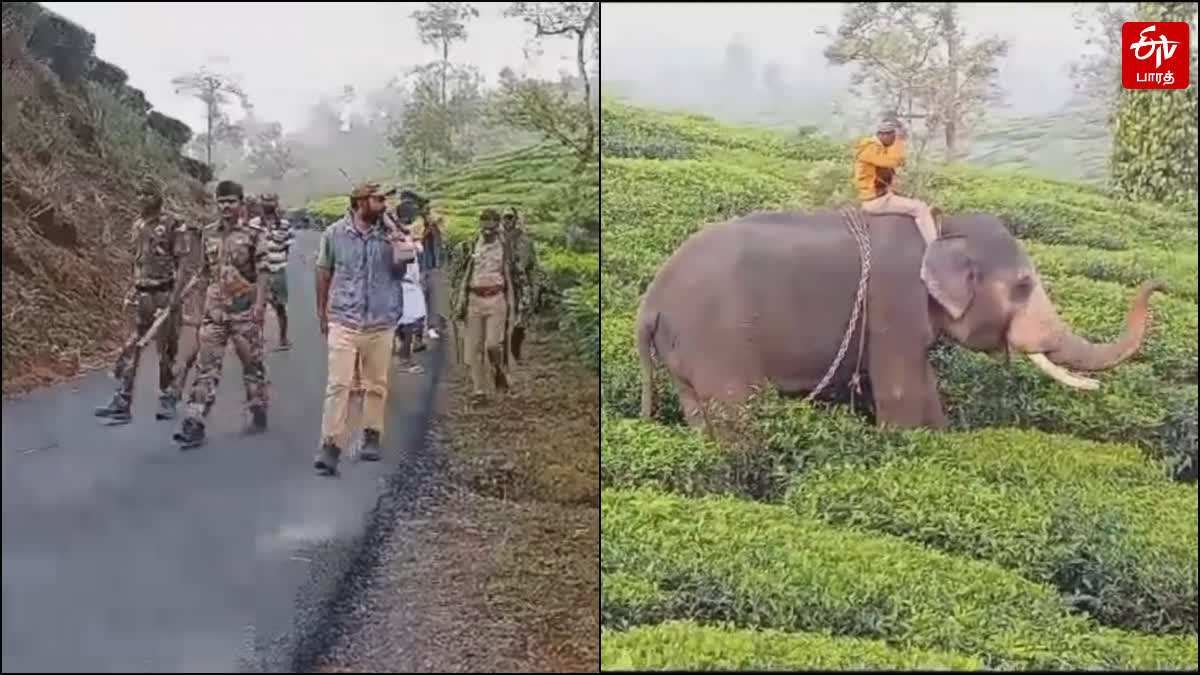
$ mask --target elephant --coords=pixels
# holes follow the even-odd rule
[[[635,327],[642,382],[641,416],[652,418],[655,364],[661,362],[674,380],[687,423],[704,427],[703,406],[707,401],[743,404],[760,385],[772,386],[785,395],[811,393],[833,363],[848,327],[860,277],[859,249],[841,211],[831,210],[812,213],[793,211],[762,212],[706,226],[689,237],[658,270],[640,301]],[[1071,388],[1095,389],[1099,382],[1067,371],[1099,372],[1115,367],[1140,349],[1147,328],[1150,295],[1166,286],[1160,281],[1146,281],[1135,293],[1122,335],[1111,343],[1095,344],[1074,333],[1058,314],[1032,262],[998,216],[983,213],[937,214],[941,235],[927,246],[909,216],[863,214],[871,249],[864,326],[855,329],[844,358],[829,383],[828,392],[847,392],[856,372],[867,379],[878,426],[942,429],[948,425],[928,351],[940,337],[1007,362],[1010,352],[1023,353],[1045,373]]]

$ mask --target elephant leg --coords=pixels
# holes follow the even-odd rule
[[[934,418],[941,414],[936,382],[933,376],[932,367],[923,353],[901,354],[895,352],[871,357],[870,369],[877,425],[900,428],[911,428],[923,426],[936,426]]]
[[[930,394],[927,400],[927,406],[925,424],[934,429],[943,429],[947,427],[948,423],[940,397],[937,376],[932,364],[926,359],[926,376],[930,384]]]
[[[707,427],[704,405],[698,393],[689,381],[681,377],[674,377],[675,382],[679,397],[680,406],[683,417],[688,425],[697,429]]]

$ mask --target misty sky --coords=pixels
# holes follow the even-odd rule
[[[211,56],[226,56],[226,69],[240,76],[258,116],[282,123],[287,132],[303,124],[310,106],[321,96],[340,94],[344,84],[353,84],[360,93],[380,86],[410,67],[438,58],[434,49],[419,42],[410,13],[425,3],[294,2],[290,3],[154,2],[44,2],[47,7],[95,33],[97,56],[122,67],[129,75],[129,84],[142,90],[155,109],[185,122],[196,132],[204,130],[203,106],[196,99],[175,94],[171,78],[205,64]],[[573,69],[574,47],[568,38],[545,39],[543,54],[526,63],[524,51],[532,31],[521,21],[500,16],[507,3],[477,3],[481,16],[468,25],[468,40],[452,47],[451,61],[478,66],[486,81],[494,84],[503,66],[549,78],[562,69]]]
[[[744,36],[759,68],[771,61],[787,67],[794,79],[817,81],[834,78],[842,82],[851,69],[827,65],[821,53],[828,40],[813,33],[816,26],[836,27],[843,9],[839,3],[794,3],[693,4],[685,8],[667,3],[620,3],[603,5],[602,77],[606,80],[644,81],[663,68],[679,69],[702,62],[719,63],[733,34]],[[1068,63],[1082,51],[1084,35],[1073,27],[1071,3],[960,3],[960,11],[968,37],[990,33],[1009,40],[1010,53],[1001,63],[1000,80],[1014,109],[1023,113],[1049,112],[1058,108],[1069,98]]]

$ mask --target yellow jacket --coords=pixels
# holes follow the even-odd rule
[[[854,182],[859,199],[863,201],[873,200],[883,194],[877,186],[877,182],[888,182],[893,186],[895,181],[882,181],[879,169],[893,170],[903,163],[905,155],[905,140],[898,137],[891,146],[884,146],[875,135],[861,139],[856,144],[854,150]]]

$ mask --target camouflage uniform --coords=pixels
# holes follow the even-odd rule
[[[508,242],[516,272],[513,276],[516,289],[517,306],[512,334],[512,343],[509,351],[515,360],[519,360],[521,355],[521,346],[536,303],[537,285],[537,262],[536,251],[531,239],[525,231],[519,217],[514,211],[505,217],[514,223],[512,228],[502,230]]]
[[[183,435],[189,436],[189,427],[200,430],[215,400],[227,344],[232,341],[242,366],[247,405],[254,416],[256,426],[264,426],[267,401],[261,327],[253,318],[259,275],[268,274],[266,263],[267,244],[265,231],[244,221],[229,225],[219,221],[205,227],[202,236],[202,273],[207,284],[204,293],[204,306],[198,341],[200,346],[196,379],[190,392]]]
[[[187,256],[186,229],[174,216],[161,214],[155,217],[137,219],[131,230],[131,243],[134,255],[133,286],[126,298],[124,309],[128,339],[114,365],[113,374],[117,381],[117,389],[110,403],[96,410],[96,415],[118,421],[128,421],[135,382],[142,349],[137,343],[152,326],[160,310],[177,311],[178,307],[171,307],[180,280],[178,273],[181,261]],[[177,345],[177,317],[169,317],[155,335],[158,357],[160,398],[165,403],[175,397],[173,367]]]
[[[173,407],[179,396],[185,391],[187,377],[196,361],[199,350],[199,327],[202,318],[205,292],[202,284],[196,284],[180,302],[180,311],[178,315],[178,350],[174,375],[173,394],[170,411],[164,404],[164,410],[160,412],[160,417],[166,418],[173,417]],[[181,236],[186,243],[186,256],[181,262],[178,278],[185,283],[199,273],[202,267],[203,259],[201,244],[202,228],[188,225]]]

